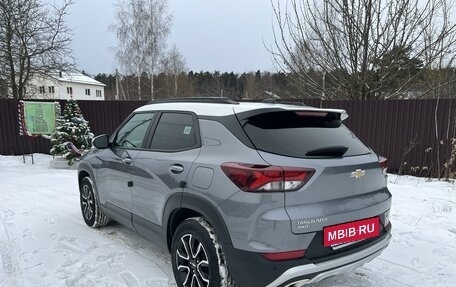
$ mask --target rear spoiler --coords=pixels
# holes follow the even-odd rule
[[[274,107],[268,107],[257,109],[252,110],[252,109],[245,108],[242,106],[237,106],[233,107],[233,110],[240,121],[244,120],[257,115],[265,113],[287,111],[305,112],[326,113],[324,112],[335,114],[339,114],[340,121],[343,121],[349,117],[346,111],[342,109],[327,109],[317,108],[305,106],[299,107],[301,106],[283,105],[279,106],[275,105]]]

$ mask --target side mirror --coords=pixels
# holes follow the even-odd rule
[[[100,149],[105,149],[109,147],[109,140],[107,135],[105,134],[95,137],[92,141],[92,144],[95,148]]]

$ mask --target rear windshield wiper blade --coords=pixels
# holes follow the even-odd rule
[[[308,156],[319,156],[336,157],[340,157],[344,155],[347,151],[349,147],[341,146],[331,146],[329,147],[320,148],[308,151],[307,151],[305,155]]]

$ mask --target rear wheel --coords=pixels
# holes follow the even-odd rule
[[[94,186],[92,181],[89,176],[82,179],[80,186],[80,203],[82,215],[86,224],[91,227],[96,228],[104,226],[109,222],[109,218],[104,215],[99,205],[98,199],[94,190]]]
[[[187,219],[179,225],[173,237],[171,252],[174,276],[179,287],[204,287],[235,286],[228,271],[222,250],[215,233],[213,229],[205,219],[201,217]]]

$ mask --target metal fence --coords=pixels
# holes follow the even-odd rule
[[[401,168],[409,173],[425,176],[436,175],[439,171],[442,177],[445,172],[444,163],[449,160],[451,151],[451,138],[456,138],[455,123],[456,100],[445,99],[441,100],[431,99],[428,100],[391,100],[387,101],[369,100],[332,101],[304,100],[307,105],[346,109],[349,115],[345,123],[363,142],[379,154],[388,158],[390,169],[397,172]],[[42,138],[19,137],[18,110],[18,101],[1,99],[0,104],[0,155],[18,155],[26,153],[48,153],[50,148],[49,140]],[[94,134],[111,134],[129,113],[147,102],[131,101],[79,101],[78,103]],[[63,100],[61,103],[62,109],[65,104]]]
[[[33,153],[49,153],[50,147],[50,141],[41,137],[28,137],[19,135],[18,100],[0,99],[0,154],[5,155],[19,155]],[[110,135],[126,117],[135,109],[145,104],[147,102],[131,101],[77,101],[86,121],[87,119],[92,132],[96,135],[105,133]],[[65,101],[58,101],[63,111]]]
[[[308,105],[345,109],[350,117],[344,122],[361,140],[378,154],[388,158],[390,170],[396,172],[400,170],[405,173],[421,176],[444,176],[448,170],[443,166],[450,158],[452,144],[451,139],[456,137],[456,100],[448,99],[424,99],[420,100],[390,100],[386,101],[374,100],[354,100],[326,101],[322,102],[318,100],[304,101]]]

